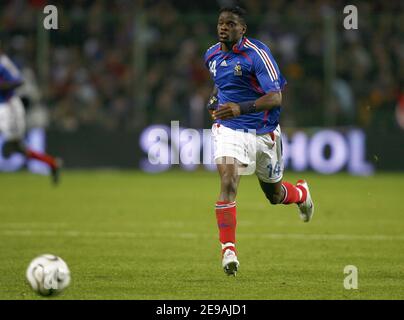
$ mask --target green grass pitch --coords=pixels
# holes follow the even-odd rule
[[[238,256],[241,264],[237,277],[227,277],[222,270],[214,206],[219,186],[217,173],[198,172],[188,173],[176,171],[153,175],[132,171],[64,171],[61,186],[53,189],[47,177],[21,172],[0,175],[0,299],[46,299],[32,292],[25,279],[25,271],[31,259],[40,254],[49,253],[61,256],[71,268],[72,283],[63,293],[51,299],[184,299],[188,300],[201,299],[404,299],[404,210],[402,205],[404,185],[404,174],[380,174],[370,177],[354,177],[347,175],[322,176],[311,173],[297,174],[287,173],[284,179],[293,182],[304,176],[309,182],[316,209],[313,221],[307,224],[300,221],[296,206],[271,206],[260,191],[256,178],[252,176],[242,178],[237,201],[238,218],[237,237]],[[358,267],[358,290],[345,290],[343,284],[346,275],[342,272],[347,264]]]

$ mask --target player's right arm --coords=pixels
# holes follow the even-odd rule
[[[204,56],[205,65],[212,75],[212,72],[214,72],[214,77],[216,74],[215,67],[212,67],[211,63],[212,65],[211,59],[220,48],[220,44],[218,43],[209,48],[206,52]],[[213,111],[217,109],[219,100],[218,99],[218,89],[216,85],[214,85],[213,89],[206,106],[208,111],[212,117],[213,119]],[[215,63],[214,66],[216,65]]]
[[[213,116],[213,111],[217,109],[218,105],[218,89],[215,84],[211,94],[207,104],[206,106],[208,111],[209,111],[210,115]]]

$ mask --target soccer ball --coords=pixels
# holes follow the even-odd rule
[[[65,289],[70,284],[70,272],[66,263],[60,257],[50,254],[44,254],[33,259],[29,265],[26,272],[26,277],[33,290],[41,295],[46,296],[59,293]]]

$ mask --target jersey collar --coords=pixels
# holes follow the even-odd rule
[[[244,44],[246,40],[245,36],[241,37],[239,41],[235,44],[233,46],[231,51],[233,51],[235,53],[240,53],[242,48],[243,48]],[[221,46],[220,47],[220,51],[222,51]]]
[[[245,36],[241,37],[239,41],[234,45],[232,49],[235,53],[239,53],[244,45],[244,44],[246,40]]]

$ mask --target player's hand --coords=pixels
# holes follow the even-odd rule
[[[214,120],[220,119],[221,120],[237,117],[241,114],[240,110],[240,106],[237,104],[232,102],[228,102],[221,105],[219,105],[219,108],[213,112],[212,116]]]
[[[208,109],[208,111],[213,121],[214,120],[215,120],[214,116],[213,115],[214,110],[212,110]]]

